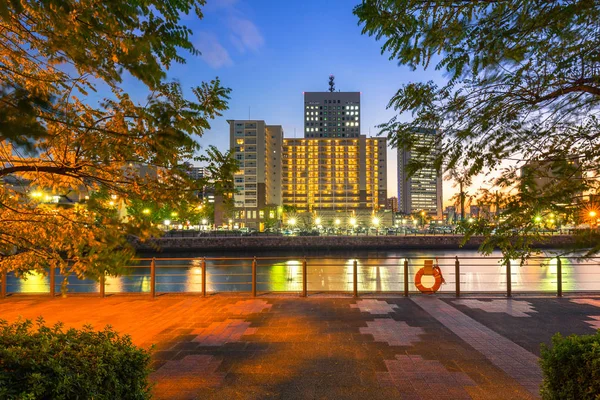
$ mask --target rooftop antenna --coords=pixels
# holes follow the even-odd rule
[[[334,75],[330,75],[329,78],[329,92],[335,92],[335,83],[334,81],[335,77]]]

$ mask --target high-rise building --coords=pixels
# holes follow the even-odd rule
[[[441,171],[437,171],[433,164],[433,155],[427,155],[413,150],[417,148],[428,148],[435,150],[437,139],[435,130],[419,129],[415,134],[417,140],[411,149],[398,149],[398,194],[399,210],[407,215],[417,212],[425,211],[430,215],[434,215],[441,219],[442,213],[442,178]],[[412,158],[426,166],[413,175],[409,177],[407,167]]]
[[[360,136],[360,92],[340,92],[331,91],[327,92],[304,92],[304,138],[355,138]]]
[[[263,120],[228,120],[230,127],[230,145],[236,159],[239,163],[240,170],[235,174],[234,179],[236,191],[234,195],[234,224],[240,227],[247,227],[261,229],[261,224],[270,208],[274,208],[281,204],[281,162],[283,135],[283,128],[279,125],[267,125]]]
[[[183,165],[188,175],[193,179],[199,179],[204,178],[209,176],[208,171],[205,167],[199,166],[195,166],[189,162],[185,162]]]
[[[283,197],[283,204],[294,207],[298,212],[328,211],[377,210],[385,208],[387,195],[386,146],[386,138],[370,138],[363,135],[353,138],[310,138],[298,139],[284,138],[283,143],[283,169],[282,173]]]

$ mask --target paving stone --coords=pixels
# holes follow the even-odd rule
[[[387,303],[386,301],[382,301],[374,299],[358,300],[355,305],[354,303],[349,306],[352,308],[358,308],[362,312],[366,312],[375,315],[381,315],[391,313],[397,309],[397,305]]]
[[[596,299],[583,298],[577,299],[570,299],[571,302],[578,304],[586,304],[594,306],[600,308],[600,300]]]
[[[485,301],[474,299],[461,299],[453,301],[452,303],[466,306],[473,309],[477,308],[490,313],[504,313],[516,317],[530,317],[529,313],[535,313],[537,312],[530,302],[520,300],[504,299]]]
[[[368,321],[366,329],[363,327],[359,328],[361,333],[372,335],[375,341],[380,342],[385,342],[392,346],[409,346],[416,342],[421,341],[420,335],[426,333],[421,327],[412,327],[403,321],[396,321],[389,319],[376,319],[373,321]]]
[[[273,306],[266,301],[262,300],[246,300],[244,301],[239,301],[232,305],[227,305],[225,308],[228,313],[235,315],[246,315],[256,313],[261,313],[262,311],[270,309]]]

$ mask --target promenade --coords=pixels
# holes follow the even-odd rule
[[[20,316],[31,319],[43,316],[48,323],[63,322],[68,326],[80,327],[88,323],[99,329],[110,323],[118,332],[129,334],[137,345],[154,348],[152,357],[154,392],[157,399],[322,399],[536,399],[542,377],[538,362],[540,342],[548,343],[555,332],[566,334],[591,334],[600,327],[600,297],[589,296],[564,298],[544,297],[468,297],[462,298],[434,296],[386,297],[313,296],[306,298],[287,296],[245,296],[215,295],[206,298],[182,295],[163,295],[155,299],[134,295],[115,295],[103,299],[84,295],[50,299],[42,297],[16,295],[0,301],[0,318],[12,321]]]

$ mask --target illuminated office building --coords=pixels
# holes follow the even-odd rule
[[[282,196],[283,205],[292,206],[299,212],[344,211],[363,210],[368,209],[374,211],[385,208],[387,195],[386,138],[369,138],[362,135],[354,138],[311,138],[295,139],[287,138],[283,139],[282,172]]]
[[[341,92],[335,91],[334,77],[330,75],[330,87],[329,91],[323,92],[304,92],[304,138],[358,138],[360,135],[360,92]]]

